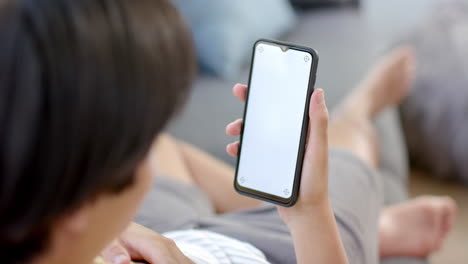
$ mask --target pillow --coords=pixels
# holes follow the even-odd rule
[[[258,38],[278,38],[292,27],[295,21],[295,15],[291,5],[287,0],[173,0],[176,5],[191,27],[198,55],[199,62],[202,70],[226,78],[236,77],[250,57],[253,44]]]
[[[404,42],[414,46],[418,62],[418,67],[415,86],[410,95],[401,107],[402,120],[409,147],[410,155],[415,164],[443,178],[455,178],[460,179],[468,183],[468,3],[464,1],[449,1],[443,3],[432,17],[430,21],[420,28]]]

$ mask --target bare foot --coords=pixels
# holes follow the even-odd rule
[[[372,118],[384,109],[391,106],[399,105],[408,94],[415,74],[415,58],[413,50],[408,47],[402,47],[395,50],[381,59],[372,69],[365,79],[364,79],[345,103],[345,107],[350,107],[362,110],[361,114],[365,114],[370,118]],[[352,109],[345,109],[349,111]]]
[[[406,97],[409,91],[414,74],[415,65],[413,52],[410,48],[404,47],[396,50],[383,58],[373,69],[369,74],[344,102],[336,109],[332,115],[329,132],[330,144],[332,146],[350,150],[365,162],[370,165],[376,168],[378,167],[378,153],[377,135],[374,127],[372,123],[372,119],[385,108],[397,105]]]
[[[446,237],[453,226],[457,209],[456,203],[451,198],[445,197],[420,197],[399,205],[386,208],[382,213],[379,222],[379,227],[380,255],[382,258],[394,256],[426,257],[441,248]]]

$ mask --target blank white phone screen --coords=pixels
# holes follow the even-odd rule
[[[307,52],[291,49],[284,51],[278,46],[260,41],[256,46],[250,81],[248,104],[247,105],[239,164],[237,171],[237,182],[240,186],[287,199],[291,197],[292,193],[301,136],[304,114],[306,108],[307,94],[312,64],[312,56]]]

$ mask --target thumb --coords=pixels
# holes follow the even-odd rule
[[[111,244],[106,247],[101,253],[101,255],[106,262],[113,264],[129,264],[131,263],[131,259],[127,251],[118,241],[119,240],[113,240]]]
[[[320,178],[320,176],[327,176],[328,172],[328,110],[325,101],[324,91],[321,89],[316,89],[313,93],[310,101],[309,114],[310,123],[309,124],[309,131],[306,150],[304,160],[303,168],[309,171],[311,171]]]

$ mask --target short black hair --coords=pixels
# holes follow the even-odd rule
[[[58,217],[78,208],[101,193],[121,191],[132,184],[136,167],[142,162],[155,138],[187,96],[195,67],[191,36],[181,17],[168,0],[2,0],[0,6],[0,258],[2,263],[23,263],[43,251],[48,244],[51,226]]]

